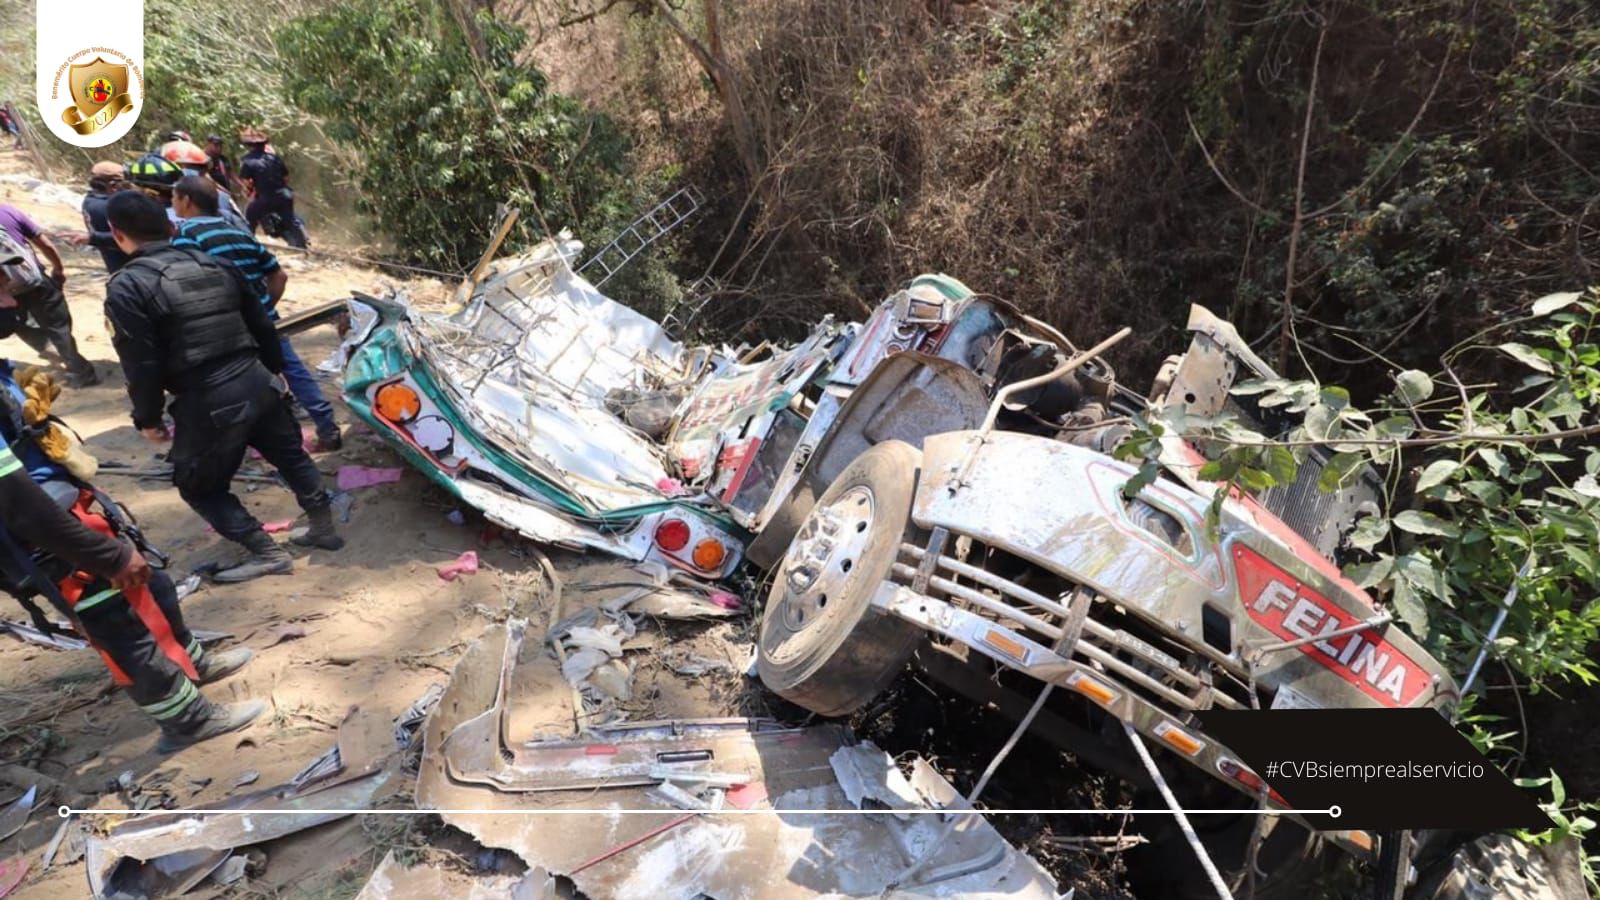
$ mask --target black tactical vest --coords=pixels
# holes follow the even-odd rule
[[[217,262],[199,251],[183,248],[169,248],[154,255],[136,257],[125,266],[123,271],[142,269],[153,273],[160,279],[156,302],[157,326],[166,355],[164,372],[169,378],[180,375],[204,363],[232,356],[258,347],[240,312],[240,303],[257,301],[244,290],[237,277],[222,263]]]

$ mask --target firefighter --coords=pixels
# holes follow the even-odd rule
[[[175,441],[168,454],[179,495],[221,535],[245,547],[246,559],[215,574],[217,581],[232,582],[293,571],[293,560],[231,492],[230,485],[249,446],[278,470],[309,517],[310,527],[290,537],[295,544],[337,551],[343,544],[334,527],[330,496],[313,461],[303,447],[301,433],[287,402],[280,340],[258,297],[238,270],[195,249],[171,246],[164,212],[155,200],[132,191],[114,195],[107,208],[114,239],[132,259],[108,283],[105,307],[128,386],[135,427],[152,442]],[[167,431],[161,408],[168,392],[177,436]]]
[[[187,175],[206,177],[212,162],[206,151],[197,145],[186,141],[175,141],[163,146],[161,156],[176,165]],[[248,233],[250,229],[249,223],[227,190],[218,188],[216,192],[218,209],[210,214],[218,217],[231,227]],[[180,220],[184,217],[174,204],[174,210]]]
[[[24,391],[8,362],[0,359],[0,587],[21,601],[42,631],[55,630],[32,599],[43,595],[60,615],[67,616],[101,656],[117,684],[161,729],[156,751],[164,754],[245,727],[266,708],[260,700],[214,705],[196,687],[218,681],[241,669],[254,655],[247,648],[205,651],[184,623],[172,579],[147,563],[141,537],[117,506],[47,452],[52,423],[28,425],[23,409],[38,398],[36,378]],[[15,327],[15,313],[0,310],[0,337]]]

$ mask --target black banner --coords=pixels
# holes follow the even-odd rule
[[[1308,824],[1323,830],[1451,829],[1487,833],[1517,827],[1536,830],[1552,827],[1531,794],[1515,786],[1444,718],[1431,709],[1360,709],[1208,710],[1197,713],[1206,732],[1228,747],[1296,809],[1339,809],[1339,815],[1307,815]]]

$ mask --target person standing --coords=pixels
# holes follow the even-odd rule
[[[281,158],[268,147],[268,136],[259,131],[250,128],[241,134],[241,142],[250,149],[241,159],[239,172],[240,180],[248,186],[253,195],[244,212],[253,233],[269,215],[277,215],[282,223],[284,240],[292,246],[305,250],[308,244],[303,228],[296,219],[293,200],[294,195],[288,184],[289,170]]]
[[[111,195],[127,187],[122,164],[111,161],[102,161],[94,164],[90,172],[89,189],[81,206],[86,232],[80,240],[99,251],[108,274],[114,274],[127,261],[127,257],[116,244],[111,235],[106,217],[105,206]]]
[[[204,149],[210,160],[207,170],[208,176],[218,185],[219,189],[234,193],[239,189],[233,174],[233,166],[226,154],[223,140],[221,136],[213,134],[208,136]]]
[[[138,190],[158,201],[164,208],[170,224],[175,230],[178,217],[171,207],[171,189],[184,174],[180,167],[155,152],[141,157],[128,166],[127,179]]]
[[[107,210],[113,236],[131,259],[108,283],[105,309],[128,386],[134,426],[152,442],[174,441],[168,454],[179,495],[222,536],[243,546],[248,556],[241,562],[217,572],[216,581],[234,582],[293,571],[293,560],[229,490],[247,448],[252,447],[280,473],[307,514],[311,525],[290,538],[296,544],[334,550],[344,546],[334,527],[330,495],[305,448],[282,388],[283,359],[280,342],[257,293],[236,268],[191,248],[171,246],[164,209],[154,199],[129,190],[112,197]],[[175,437],[165,426],[161,407],[167,393],[175,395],[170,408],[176,429]]]
[[[184,175],[206,177],[210,159],[202,148],[190,142],[180,141],[170,143],[163,148],[162,157],[179,167]],[[226,189],[217,188],[216,193],[217,215],[233,228],[242,232],[249,228],[248,222]],[[180,220],[183,216],[175,210],[175,214]]]
[[[265,709],[263,701],[218,705],[210,703],[196,688],[229,676],[252,660],[251,650],[207,651],[193,636],[182,617],[175,585],[164,572],[151,568],[137,539],[131,540],[119,517],[96,509],[110,503],[52,459],[20,411],[27,398],[7,361],[0,359],[0,588],[15,597],[43,627],[50,625],[32,599],[43,595],[59,614],[69,617],[101,656],[117,685],[161,728],[157,752],[168,753],[197,742],[245,727]],[[15,313],[0,315],[0,336],[15,328]]]
[[[14,332],[42,356],[52,347],[68,371],[69,383],[76,387],[99,384],[100,378],[93,364],[81,354],[72,332],[72,318],[63,291],[66,279],[62,258],[51,240],[34,221],[19,209],[8,204],[0,204],[0,266],[0,293],[21,313]],[[46,275],[39,259],[40,254],[50,263],[50,271]],[[21,319],[31,319],[33,324],[25,324]]]
[[[179,181],[173,189],[173,206],[181,221],[172,246],[196,248],[213,257],[231,263],[244,276],[267,310],[269,318],[275,322],[278,317],[277,306],[286,288],[287,274],[274,256],[248,233],[236,227],[219,214],[221,193],[208,178],[191,174]],[[286,337],[280,336],[284,365],[283,374],[293,395],[313,421],[317,433],[312,452],[329,452],[341,449],[342,439],[332,405],[323,394],[319,384]]]

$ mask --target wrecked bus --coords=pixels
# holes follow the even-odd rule
[[[1192,776],[1282,810],[1259,777],[1199,727],[1194,711],[1214,707],[1430,707],[1448,715],[1458,699],[1454,679],[1340,572],[1334,558],[1358,515],[1376,509],[1380,495],[1362,478],[1332,494],[1318,490],[1319,458],[1313,453],[1293,484],[1224,499],[1215,523],[1207,519],[1218,486],[1197,477],[1204,459],[1175,436],[1163,437],[1163,476],[1126,498],[1133,467],[1111,456],[1137,412],[1172,404],[1202,415],[1240,407],[1230,390],[1239,377],[1274,377],[1229,325],[1196,306],[1191,312],[1192,343],[1142,396],[1121,385],[1101,355],[1118,337],[1083,351],[1053,328],[943,275],[923,275],[883,302],[863,324],[824,320],[796,345],[753,352],[678,343],[658,323],[607,297],[571,267],[582,246],[564,235],[495,265],[457,312],[439,316],[410,309],[402,296],[354,298],[344,347],[345,395],[353,411],[428,477],[492,520],[538,541],[662,564],[697,580],[726,578],[746,559],[773,574],[757,642],[760,679],[778,695],[820,715],[844,716],[869,704],[915,655],[956,659],[966,669],[998,666],[1057,687],[1185,761]],[[1319,837],[1362,858],[1377,859],[1379,835],[1341,830]]]

